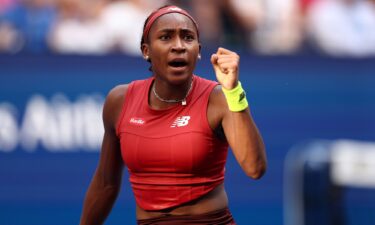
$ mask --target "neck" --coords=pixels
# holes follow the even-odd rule
[[[153,85],[154,88],[158,95],[164,99],[183,99],[186,95],[192,83],[192,81],[193,77],[191,77],[184,82],[180,84],[172,84],[161,79],[155,78]]]
[[[185,82],[181,84],[174,85],[166,82],[163,80],[155,78],[155,79],[151,87],[150,96],[150,104],[154,106],[158,108],[171,105],[171,104],[175,104],[179,103],[180,104],[185,105],[186,99],[190,93],[193,83],[193,77],[191,77]]]

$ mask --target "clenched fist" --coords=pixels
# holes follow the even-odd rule
[[[230,90],[236,87],[238,83],[239,66],[239,62],[240,58],[238,54],[229,50],[220,47],[216,53],[211,56],[211,62],[215,71],[217,80],[221,84],[224,89]]]

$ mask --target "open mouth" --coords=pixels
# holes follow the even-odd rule
[[[188,65],[188,62],[182,59],[177,59],[170,61],[168,64],[169,66],[178,68],[180,67],[184,67]]]

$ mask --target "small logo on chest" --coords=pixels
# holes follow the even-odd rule
[[[132,124],[138,125],[142,125],[146,122],[141,118],[137,118],[133,117],[128,121]]]
[[[191,117],[189,116],[179,116],[181,117],[177,117],[175,121],[174,121],[170,127],[172,128],[179,127],[187,126]]]

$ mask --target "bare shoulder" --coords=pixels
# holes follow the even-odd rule
[[[105,101],[103,111],[103,120],[106,127],[115,128],[115,126],[120,115],[121,114],[122,106],[125,100],[125,96],[128,88],[128,84],[121,84],[123,85],[118,85],[111,89],[108,94]]]
[[[216,86],[212,91],[209,98],[209,106],[211,106],[217,108],[221,108],[227,105],[224,94],[222,90],[222,86],[220,85],[216,85]]]
[[[225,98],[224,94],[223,94],[221,85],[217,85],[212,91],[210,95],[209,100],[207,111],[207,118],[209,122],[211,129],[215,130],[221,123],[228,108]]]
[[[116,103],[118,101],[124,100],[126,92],[128,88],[128,84],[120,84],[122,85],[118,85],[111,89],[108,94],[106,100],[106,102],[112,103]]]

